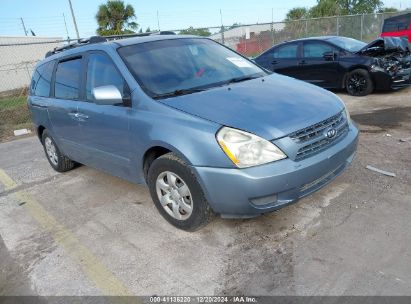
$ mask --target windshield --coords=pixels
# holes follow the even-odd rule
[[[347,51],[352,52],[357,52],[367,45],[367,44],[361,41],[352,38],[340,37],[333,37],[335,38],[330,38],[328,41]]]
[[[166,96],[170,94],[179,95],[191,93],[227,83],[236,82],[266,75],[263,70],[234,52],[209,39],[194,38],[163,40],[143,43],[122,47],[118,51],[133,75],[145,91],[154,98]]]

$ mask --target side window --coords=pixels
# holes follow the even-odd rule
[[[405,30],[408,30],[410,25],[411,20],[411,16],[398,16],[400,17],[395,17],[384,21],[383,32],[393,32]]]
[[[88,101],[94,102],[94,97],[92,93],[94,88],[102,86],[113,85],[119,90],[123,97],[128,96],[128,87],[124,79],[115,66],[111,59],[107,55],[100,53],[94,53],[89,56],[87,71],[86,93]]]
[[[65,99],[78,100],[80,96],[80,86],[81,64],[81,58],[78,58],[58,63],[55,79],[55,97],[58,98]]]
[[[52,61],[44,64],[40,66],[34,71],[32,79],[30,91],[31,95],[33,95],[43,97],[49,97],[52,76],[54,65],[54,61]]]
[[[298,44],[290,44],[288,45],[282,46],[274,50],[273,54],[273,58],[276,59],[298,58]]]
[[[304,57],[307,58],[322,58],[324,53],[326,52],[335,51],[335,48],[325,43],[317,42],[307,42],[305,43],[304,44]]]

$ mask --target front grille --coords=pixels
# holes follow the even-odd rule
[[[289,135],[289,136],[293,141],[302,146],[298,151],[295,159],[300,160],[309,157],[322,151],[326,149],[330,146],[336,143],[344,137],[348,132],[348,123],[342,110],[341,112],[325,120],[306,128],[297,131]],[[330,128],[336,130],[335,136],[329,139],[325,134]]]

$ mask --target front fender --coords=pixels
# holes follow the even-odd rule
[[[217,131],[221,128],[221,125],[189,114],[152,100],[148,100],[147,104],[140,101],[141,108],[134,110],[130,118],[130,122],[131,142],[133,146],[133,150],[137,152],[133,161],[137,169],[138,174],[137,179],[141,181],[144,179],[143,168],[144,156],[148,150],[154,147],[160,147],[165,148],[175,153],[188,164],[191,166],[234,168],[233,164],[221,149],[216,140],[215,135]]]

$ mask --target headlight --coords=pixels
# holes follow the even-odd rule
[[[344,114],[348,123],[351,121],[350,114],[346,105],[342,99],[337,96],[342,104],[344,108]]]
[[[351,121],[350,114],[345,104],[344,105],[344,111],[346,118],[347,122],[349,123]]]
[[[287,157],[280,149],[270,142],[253,134],[239,130],[227,127],[223,127],[219,131],[216,136],[218,142],[222,149],[235,165],[240,168],[245,168],[259,165],[283,159]]]

